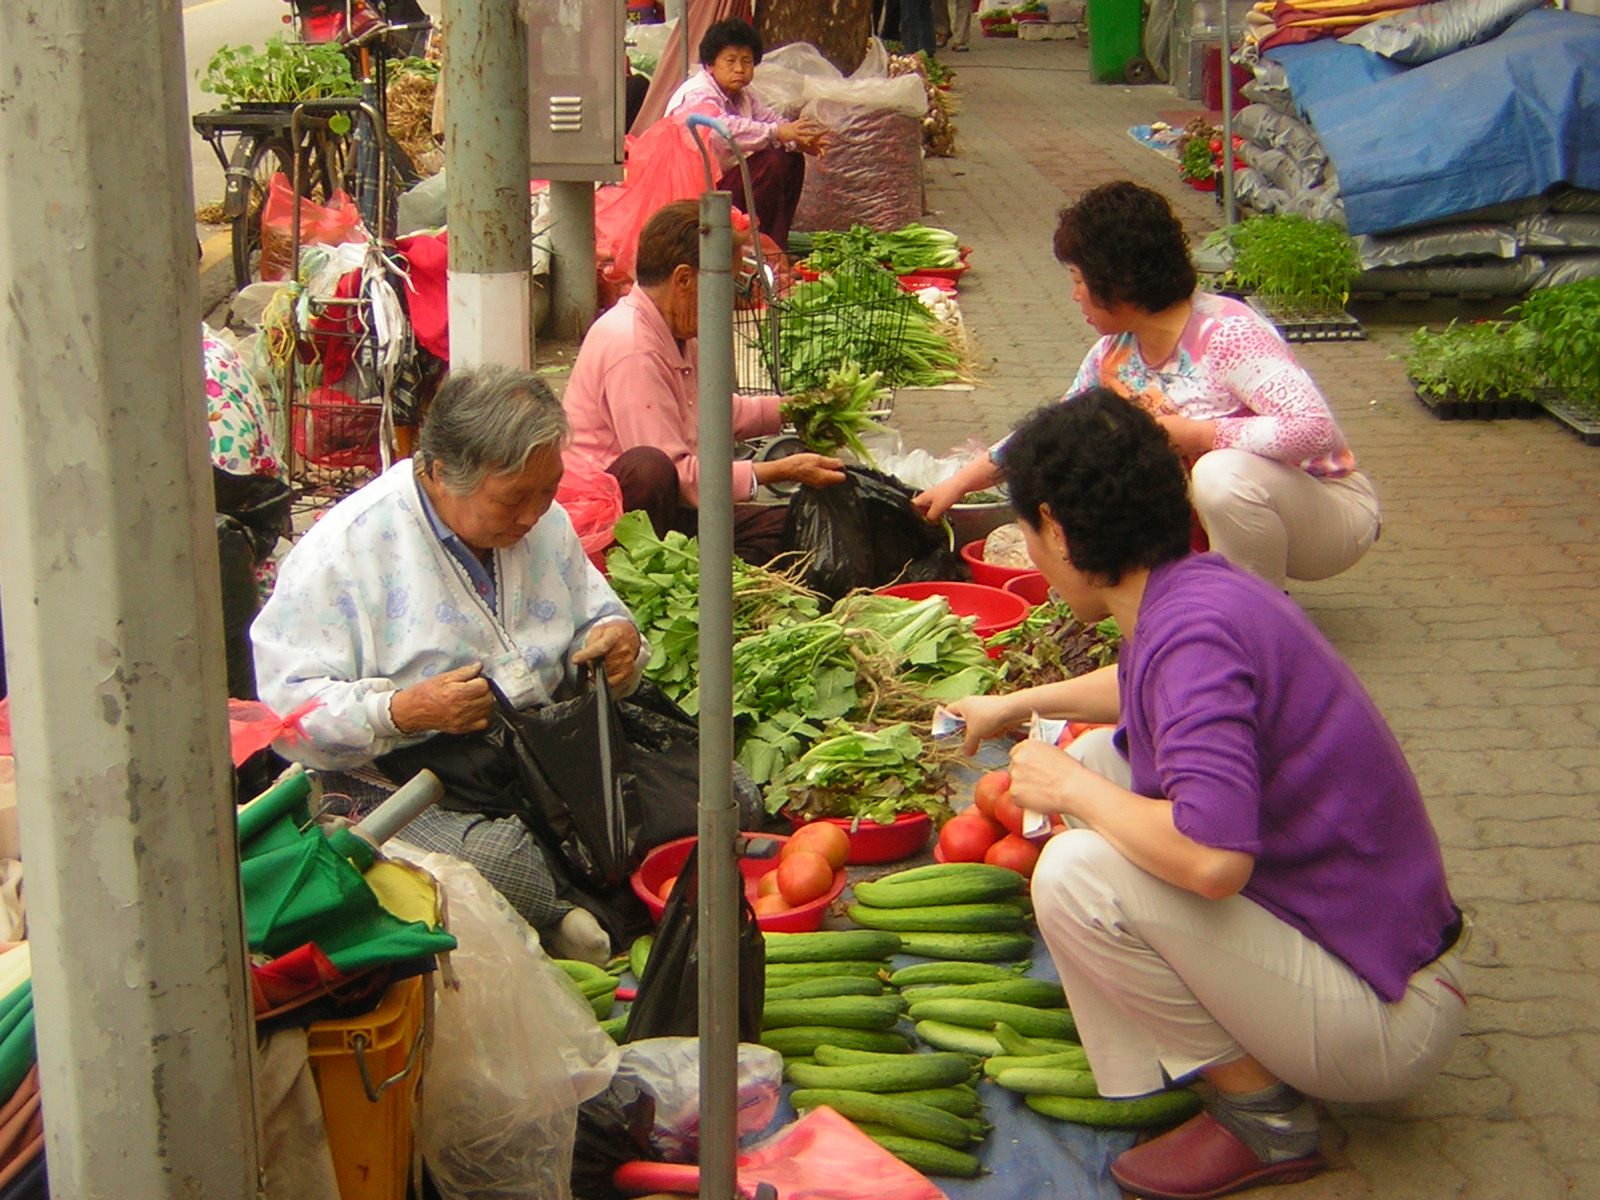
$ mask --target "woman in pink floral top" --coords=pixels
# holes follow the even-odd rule
[[[1056,255],[1074,275],[1074,296],[1089,323],[1101,334],[1073,381],[1068,397],[1095,386],[1107,387],[1153,414],[1191,471],[1191,501],[1213,549],[1279,587],[1286,581],[1330,578],[1355,564],[1379,535],[1377,495],[1356,462],[1322,394],[1272,326],[1239,301],[1195,291],[1197,280],[1180,223],[1163,195],[1124,180],[1096,187],[1062,212],[1054,243]],[[998,481],[1004,442],[916,500],[934,520],[964,495]]]

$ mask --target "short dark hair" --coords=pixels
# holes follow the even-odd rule
[[[1104,306],[1125,302],[1149,312],[1159,312],[1191,296],[1198,282],[1182,226],[1165,195],[1129,181],[1115,181],[1088,190],[1073,204],[1060,210],[1053,246],[1058,261],[1077,268],[1091,296]]]
[[[725,49],[731,46],[740,46],[750,50],[756,65],[762,61],[763,47],[759,34],[749,22],[734,17],[711,24],[701,40],[698,51],[700,64],[708,66],[713,63]]]
[[[699,270],[699,206],[697,201],[686,199],[664,205],[648,218],[640,234],[635,271],[636,282],[641,285],[652,286],[666,281],[680,264]]]
[[[1018,425],[1001,455],[1011,502],[1019,518],[1038,531],[1047,512],[1062,527],[1070,560],[1079,571],[1114,587],[1129,570],[1179,559],[1189,552],[1191,511],[1184,470],[1162,427],[1146,412],[1107,388],[1096,387],[1035,411]]]

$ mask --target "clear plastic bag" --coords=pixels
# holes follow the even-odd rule
[[[573,984],[542,950],[537,935],[474,868],[447,855],[431,854],[391,841],[385,852],[415,863],[436,877],[444,894],[447,925],[460,944],[450,956],[452,979],[439,989],[432,1048],[427,1066],[419,1135],[423,1155],[443,1200],[567,1200],[578,1106],[606,1088],[620,1055]]]
[[[777,110],[793,115],[809,104],[824,102],[865,109],[890,111],[921,120],[928,107],[926,92],[919,75],[889,77],[887,51],[880,40],[873,38],[862,64],[847,78],[811,44],[799,42],[781,46],[764,55],[750,86],[758,97]]]
[[[667,1162],[698,1162],[700,1109],[700,1059],[698,1038],[662,1037],[631,1042],[623,1047],[617,1071],[618,1078],[629,1080],[656,1099],[655,1122],[650,1141],[652,1150]],[[757,1135],[765,1130],[775,1114],[782,1082],[783,1062],[778,1052],[757,1044],[741,1043],[738,1048],[737,1123],[741,1138]]]

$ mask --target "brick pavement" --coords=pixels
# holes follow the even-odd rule
[[[1545,1200],[1600,1197],[1600,824],[1594,801],[1600,780],[1600,600],[1592,582],[1600,559],[1600,448],[1588,448],[1547,420],[1489,423],[1437,422],[1408,395],[1396,354],[1410,325],[1374,325],[1369,342],[1303,347],[1302,358],[1324,388],[1384,505],[1384,537],[1359,566],[1336,580],[1294,587],[1293,593],[1349,660],[1392,723],[1414,766],[1441,836],[1455,894],[1476,919],[1468,1031],[1443,1075],[1417,1098],[1381,1107],[1335,1106],[1328,1141],[1336,1169],[1309,1183],[1251,1194],[1300,1200],[1435,1200]],[[975,40],[972,53],[943,58],[956,71],[961,157],[927,164],[929,219],[956,230],[975,252],[959,294],[982,357],[983,379],[975,391],[897,407],[896,422],[911,443],[941,452],[975,434],[987,439],[1066,385],[1091,340],[1048,245],[1056,209],[1090,185],[1128,176],[1166,191],[1196,235],[1219,223],[1214,202],[1179,183],[1172,165],[1126,136],[1127,127],[1188,106],[1167,89],[1091,86],[1082,44]]]

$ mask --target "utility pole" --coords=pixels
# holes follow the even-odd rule
[[[577,340],[581,338],[594,318],[598,307],[597,268],[595,237],[595,190],[593,182],[552,180],[550,184],[552,259],[552,328],[557,336]]]
[[[240,1200],[257,1195],[259,1177],[250,1060],[253,1026],[245,964],[227,734],[220,597],[199,340],[199,306],[180,8],[163,0],[108,6],[98,0],[6,0],[0,7],[0,426],[0,568],[31,941],[39,1065],[52,1193],[58,1196]]]
[[[496,363],[526,368],[532,365],[534,340],[530,297],[532,257],[528,157],[528,58],[526,32],[515,0],[445,0],[444,82],[449,242],[449,319],[452,365]]]

